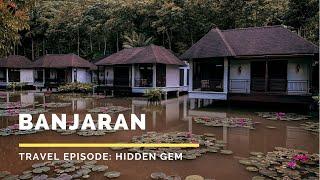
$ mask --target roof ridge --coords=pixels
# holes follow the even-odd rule
[[[154,56],[156,57],[155,62],[156,63],[158,63],[157,58],[158,60],[157,52],[156,54],[153,48],[154,47],[156,46],[152,44],[148,47],[150,47]]]
[[[236,56],[236,55],[233,49],[225,38],[223,34],[222,34],[220,29],[218,28],[216,28],[216,30],[219,35],[226,46],[228,50],[229,50],[232,55],[232,56]]]
[[[291,34],[295,35],[300,39],[313,46],[318,47],[317,45],[310,41],[304,38],[300,35],[298,33],[294,32],[287,28],[283,28],[286,30],[290,33],[293,33]]]
[[[223,32],[232,31],[243,30],[258,29],[274,28],[281,27],[285,27],[282,25],[273,25],[271,26],[256,26],[252,27],[240,28],[235,28],[231,29],[221,30]]]

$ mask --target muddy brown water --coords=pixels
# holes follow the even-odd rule
[[[319,151],[319,143],[318,135],[308,132],[300,128],[299,124],[303,121],[295,122],[271,121],[259,117],[253,112],[264,108],[256,109],[252,108],[234,107],[215,107],[214,105],[206,108],[199,108],[200,104],[205,105],[210,102],[199,103],[193,100],[189,100],[187,95],[178,98],[170,99],[157,106],[147,106],[146,101],[139,98],[87,98],[70,95],[46,95],[39,93],[16,93],[6,96],[2,95],[1,102],[11,101],[12,102],[19,101],[28,103],[69,102],[72,104],[68,107],[60,108],[52,108],[45,116],[50,117],[52,112],[58,114],[65,113],[70,117],[75,113],[86,114],[88,109],[111,105],[118,105],[130,108],[132,109],[124,113],[129,121],[129,113],[135,113],[137,114],[146,113],[146,121],[147,131],[167,132],[178,131],[190,131],[195,134],[212,133],[216,134],[217,139],[224,140],[227,144],[226,148],[233,151],[234,155],[224,155],[217,153],[208,153],[194,160],[172,161],[117,161],[113,160],[107,161],[99,161],[99,164],[105,164],[109,166],[109,170],[121,171],[121,179],[125,180],[130,179],[150,179],[150,173],[160,171],[170,175],[178,175],[182,177],[193,174],[198,174],[207,178],[213,178],[218,180],[241,179],[248,179],[257,174],[246,171],[244,167],[238,163],[239,157],[248,157],[250,151],[255,151],[266,152],[271,151],[277,146],[290,148],[301,149],[314,153]],[[59,155],[65,152],[107,152],[113,155],[117,152],[126,152],[126,150],[118,151],[113,151],[107,148],[19,148],[17,143],[80,142],[78,143],[115,142],[130,142],[132,136],[137,135],[141,135],[144,131],[121,131],[103,136],[84,137],[75,135],[63,136],[55,132],[48,131],[30,135],[16,136],[0,137],[0,171],[9,171],[14,174],[20,174],[24,171],[30,169],[32,164],[37,163],[34,161],[20,161],[18,154],[20,152],[55,152]],[[250,117],[255,122],[261,122],[255,126],[255,130],[251,130],[243,128],[209,127],[194,123],[191,116],[205,116]],[[18,117],[0,117],[0,129],[10,125],[18,123]],[[102,173],[94,173],[91,179],[105,179]],[[273,126],[277,129],[269,129],[265,126]],[[282,111],[277,108],[272,111]]]

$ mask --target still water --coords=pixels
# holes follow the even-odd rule
[[[257,108],[237,106],[233,107],[222,105],[212,105],[210,101],[200,102],[196,100],[190,100],[187,95],[163,101],[160,105],[148,105],[144,99],[140,98],[106,98],[89,96],[81,96],[76,94],[58,95],[54,94],[32,93],[1,93],[1,102],[18,102],[32,104],[35,108],[37,104],[65,102],[70,103],[68,107],[52,108],[46,114],[48,118],[53,113],[59,114],[64,113],[71,117],[75,113],[82,115],[88,113],[88,110],[96,107],[121,106],[131,109],[124,113],[128,121],[131,113],[139,114],[146,113],[146,131],[168,132],[181,131],[195,134],[214,133],[217,139],[222,140],[228,144],[225,148],[233,151],[233,155],[224,155],[217,153],[208,153],[194,160],[172,161],[104,161],[98,163],[108,165],[109,170],[121,171],[121,175],[119,179],[149,179],[151,172],[163,172],[169,175],[178,175],[183,177],[193,174],[198,174],[206,178],[222,180],[235,179],[248,179],[257,174],[246,171],[244,167],[238,163],[239,158],[249,156],[249,152],[253,151],[266,152],[271,151],[276,147],[284,147],[305,150],[316,154],[319,150],[319,143],[318,134],[311,133],[299,127],[300,122],[272,121],[257,116],[254,111],[281,111],[290,112],[290,107],[284,110],[280,109],[265,109],[262,107]],[[0,137],[0,171],[9,171],[14,174],[19,174],[28,169],[36,162],[19,160],[18,152],[56,152],[61,155],[64,152],[107,152],[113,154],[116,152],[108,148],[51,148],[39,149],[32,148],[24,149],[18,147],[18,143],[35,143],[60,142],[85,143],[130,142],[132,136],[144,134],[144,131],[119,131],[101,136],[82,137],[75,134],[66,136],[50,131],[28,135]],[[219,117],[233,117],[250,118],[257,123],[254,130],[243,128],[211,127],[207,127],[200,124],[196,124],[192,118],[196,116]],[[10,125],[18,123],[18,116],[13,117],[0,117],[0,128],[4,128]],[[90,178],[95,179],[104,179],[103,173],[96,173]],[[273,130],[266,127],[271,126],[275,127]],[[122,150],[119,152],[126,152],[126,150]],[[36,120],[37,115],[33,116]],[[317,117],[312,120],[316,121]]]

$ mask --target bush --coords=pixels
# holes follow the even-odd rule
[[[162,98],[163,91],[161,89],[153,88],[155,89],[146,90],[144,94],[144,96],[148,98],[148,101],[155,102],[160,102]]]
[[[61,92],[91,92],[93,89],[93,84],[87,83],[68,83],[64,85],[60,85],[58,88],[58,91]]]
[[[7,85],[7,89],[12,89],[13,90],[18,89],[22,89],[28,84],[24,82],[9,82]]]

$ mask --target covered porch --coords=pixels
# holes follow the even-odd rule
[[[191,78],[189,84],[189,97],[197,99],[209,99],[226,100],[228,91],[228,65],[229,63],[227,58],[210,58],[206,59],[195,59],[190,62],[190,76]]]
[[[38,68],[34,70],[34,74],[35,86],[40,87],[57,87],[59,86],[67,83],[78,82],[78,69],[76,68]]]
[[[132,73],[131,77],[134,77],[130,80],[132,80],[131,85],[132,83],[132,92],[135,93],[144,93],[147,89],[156,88],[161,88],[165,91],[170,91],[170,90],[166,88],[166,78],[167,80],[166,73],[166,65],[164,64],[133,64],[132,67],[131,73]]]
[[[304,95],[302,96],[310,95],[311,79],[311,66],[312,60],[305,57],[303,58],[291,58],[253,59],[248,60],[238,59],[232,59],[230,66],[229,92],[233,94],[256,94],[264,95],[262,94],[271,95]]]

